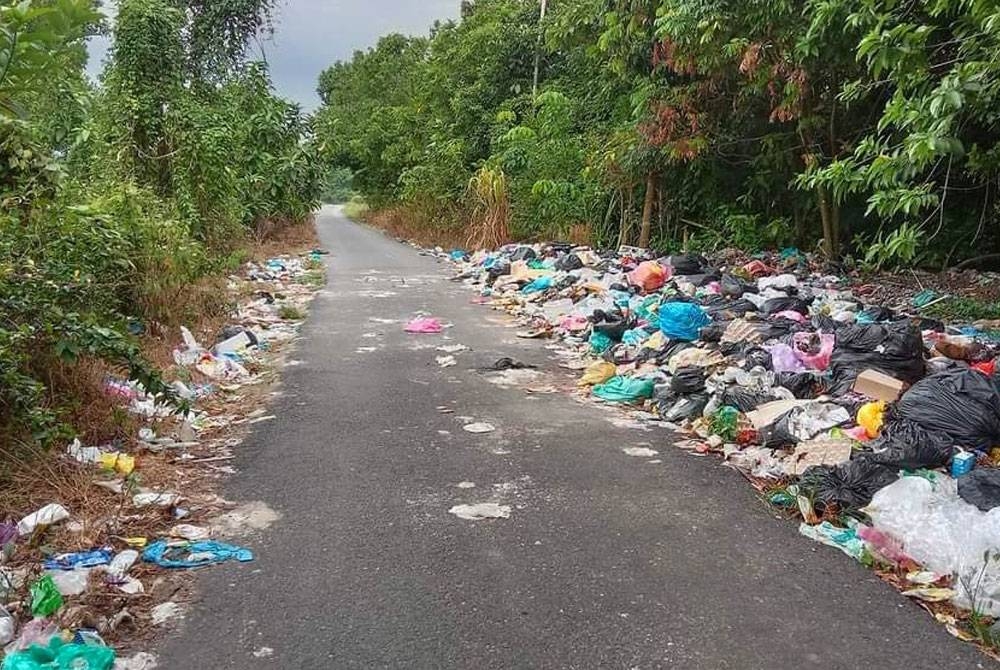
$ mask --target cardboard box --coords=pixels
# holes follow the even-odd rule
[[[888,402],[895,402],[906,388],[907,384],[890,376],[875,370],[869,369],[861,373],[854,384],[853,391],[871,398]]]

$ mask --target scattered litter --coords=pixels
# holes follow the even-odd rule
[[[68,510],[59,504],[53,503],[45,506],[20,520],[17,525],[17,530],[20,536],[24,537],[32,535],[37,529],[44,528],[69,518],[70,514]]]
[[[151,621],[154,626],[159,626],[173,619],[179,618],[183,618],[183,607],[177,603],[172,601],[168,601],[155,606],[151,611]]]
[[[451,508],[449,512],[462,519],[474,521],[488,519],[496,519],[501,518],[506,519],[510,517],[511,507],[507,505],[500,505],[496,503],[479,503],[470,505],[469,504],[457,505]]]
[[[888,304],[865,304],[863,297],[888,294],[881,287],[853,284],[855,277],[832,275],[822,259],[792,249],[750,257],[730,249],[710,259],[692,253],[664,258],[630,246],[608,253],[560,244],[520,245],[457,255],[432,252],[458,266],[458,279],[479,292],[473,302],[505,310],[511,318],[496,323],[513,327],[521,338],[546,338],[562,369],[576,371],[577,400],[590,404],[616,403],[621,415],[607,419],[622,427],[679,431],[685,437],[671,442],[694,456],[717,452],[762,490],[777,487],[769,498],[805,519],[801,533],[870,565],[872,555],[893,562],[917,560],[936,580],[912,583],[911,596],[948,599],[966,609],[972,598],[954,581],[971,579],[986,550],[1000,556],[1000,531],[989,516],[1000,504],[1000,442],[1000,341],[998,323],[947,326],[919,313],[943,294],[935,290],[911,302],[915,289]],[[943,506],[954,516],[942,519],[940,506],[924,505],[919,491],[905,489],[886,511],[884,495],[909,480],[940,481],[948,470],[958,477]],[[1000,568],[991,564],[983,580],[988,615],[1000,614]],[[496,384],[525,388],[524,380],[511,381],[516,361],[510,358],[485,376]],[[873,514],[874,527],[847,521],[860,509],[883,509]],[[623,452],[647,459],[658,452],[642,446],[624,448]],[[903,515],[905,499],[916,508]]]
[[[435,360],[439,367],[445,368],[452,367],[457,365],[457,361],[454,356],[449,355],[447,356],[438,356]]]
[[[406,333],[417,334],[438,334],[443,332],[443,326],[438,319],[430,317],[418,317],[407,323],[404,329]]]
[[[650,448],[644,447],[628,447],[621,450],[627,455],[637,457],[647,457],[647,458],[655,456],[659,454],[659,452]]]
[[[468,424],[462,427],[467,432],[477,434],[481,434],[493,432],[495,428],[492,424],[483,422],[477,422]]]
[[[232,560],[243,562],[248,562],[254,559],[252,552],[248,549],[241,547],[213,541],[179,542],[160,540],[146,547],[143,552],[142,557],[144,561],[156,564],[165,568],[196,568]]]

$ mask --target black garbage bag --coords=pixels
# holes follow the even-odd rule
[[[555,266],[556,269],[562,271],[571,271],[581,269],[584,264],[578,255],[570,253],[561,257],[556,261]]]
[[[763,305],[761,311],[769,315],[786,311],[794,311],[804,315],[808,315],[809,311],[810,300],[792,296],[785,297],[777,297],[767,300]]]
[[[511,261],[529,261],[537,258],[537,254],[533,248],[529,246],[520,246],[515,250],[511,256]]]
[[[673,270],[673,275],[698,275],[704,272],[707,265],[707,260],[702,256],[695,254],[683,254],[685,255],[670,256],[669,263]]]
[[[723,275],[720,281],[721,291],[722,295],[731,298],[740,298],[745,291],[744,286],[740,280],[730,275]]]
[[[894,413],[896,417],[913,421],[932,433],[948,436],[954,445],[986,451],[1000,443],[1000,379],[972,369],[962,370],[958,369],[938,373],[918,382],[905,393],[897,404]]]
[[[845,327],[846,324],[837,321],[825,314],[816,314],[811,318],[810,322],[814,330],[827,333],[834,333],[839,329]]]
[[[952,441],[947,435],[929,431],[913,421],[902,419],[897,419],[886,422],[879,437],[866,445],[870,452],[867,451],[857,457],[898,469],[916,470],[922,468],[935,468],[945,466],[950,462],[954,449]]]
[[[789,420],[792,412],[790,411],[782,415],[773,423],[763,428],[758,431],[758,438],[764,447],[772,449],[781,449],[794,446],[801,440],[789,431]]]
[[[685,367],[677,370],[671,380],[671,390],[678,395],[684,395],[704,391],[706,378],[705,373],[703,368],[695,367]]]
[[[870,367],[908,383],[918,382],[925,374],[923,341],[919,330],[904,321],[890,324],[855,325],[847,326],[836,331],[836,343],[831,359],[830,372],[833,379],[830,390],[833,395],[842,395],[850,390],[859,374]]]
[[[694,275],[684,276],[684,280],[689,282],[697,287],[704,287],[714,282],[719,281],[720,277],[718,273],[711,272]]]
[[[758,329],[758,332],[763,338],[766,341],[778,339],[783,340],[793,333],[805,330],[804,326],[793,320],[783,318],[770,321],[764,326]]]
[[[744,352],[744,359],[747,368],[762,367],[768,370],[772,370],[773,366],[773,359],[771,353],[762,347],[755,346],[748,349]]]
[[[712,324],[699,330],[699,339],[704,342],[709,343],[719,342],[724,334],[725,328],[720,324]]]
[[[788,389],[798,399],[814,399],[823,393],[823,388],[822,379],[814,373],[810,372],[782,372],[777,374],[777,385]]]
[[[666,407],[659,405],[660,413],[662,419],[669,422],[677,422],[698,417],[702,414],[709,401],[710,397],[708,393],[702,393],[692,394],[676,400],[674,403]]]
[[[958,478],[958,494],[964,501],[975,506],[982,511],[987,512],[996,507],[1000,506],[1000,470],[983,468],[974,470]]]
[[[881,322],[889,322],[895,320],[896,316],[895,312],[889,308],[881,306],[868,306],[858,314],[859,320],[866,322],[876,323]]]
[[[876,492],[898,480],[898,470],[863,459],[855,459],[835,466],[814,466],[805,471],[800,481],[800,489],[813,497],[814,506],[820,514],[828,507],[836,505],[841,511],[851,511],[859,509],[870,503]]]
[[[488,284],[492,285],[499,277],[510,274],[511,270],[511,263],[505,259],[500,259],[493,263],[487,271],[488,280]]]
[[[741,412],[748,412],[754,410],[761,405],[774,399],[771,395],[764,393],[757,393],[743,387],[737,386],[731,386],[722,392],[721,401],[721,405],[734,407]]]
[[[614,341],[620,341],[626,331],[633,327],[635,320],[626,318],[621,312],[606,312],[602,310],[595,310],[590,319],[593,324],[593,330],[604,334]]]

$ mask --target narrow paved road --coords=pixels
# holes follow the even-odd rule
[[[972,647],[958,642],[924,613],[848,558],[799,536],[795,524],[776,519],[735,472],[672,447],[666,430],[642,431],[564,394],[534,394],[497,385],[477,369],[507,355],[544,366],[546,383],[566,381],[542,343],[516,339],[502,314],[471,304],[468,290],[447,281],[447,267],[327,209],[318,218],[323,243],[331,251],[329,285],[317,298],[296,357],[303,364],[288,368],[273,422],[263,423],[240,451],[239,470],[225,493],[234,500],[265,500],[284,517],[251,544],[259,556],[253,564],[219,566],[198,575],[198,600],[177,633],[163,644],[160,668],[177,669],[499,668],[745,669],[752,668],[971,668],[993,666]],[[458,366],[442,370],[434,360],[443,337],[404,335],[401,322],[422,309],[455,324],[445,335],[473,350],[458,355]],[[447,513],[453,505],[486,501],[512,505],[508,520],[470,522]],[[496,424],[494,433],[475,435],[462,431],[461,415]],[[647,445],[662,452],[653,459],[627,456],[622,448]]]

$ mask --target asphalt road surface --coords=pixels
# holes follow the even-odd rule
[[[284,516],[266,532],[248,541],[258,556],[253,563],[221,565],[198,574],[196,603],[161,646],[159,667],[170,670],[399,668],[670,669],[873,668],[927,669],[993,667],[974,647],[958,642],[924,612],[844,555],[799,536],[796,524],[776,518],[735,471],[673,447],[667,430],[641,430],[616,414],[577,402],[569,394],[528,393],[479,370],[505,355],[542,366],[540,377],[520,380],[537,389],[568,382],[573,374],[558,368],[544,342],[517,339],[506,315],[470,303],[471,291],[448,280],[448,267],[326,208],[317,220],[329,263],[329,285],[316,299],[301,341],[272,412],[279,418],[261,424],[240,450],[226,498],[265,502]],[[466,521],[448,512],[453,505],[493,502],[511,506],[510,519]],[[404,335],[403,323],[421,309],[455,325],[443,335]],[[440,368],[435,346],[467,344],[454,367]],[[495,424],[493,433],[470,434],[461,427],[470,418]],[[640,446],[661,453],[640,458],[622,452]]]

